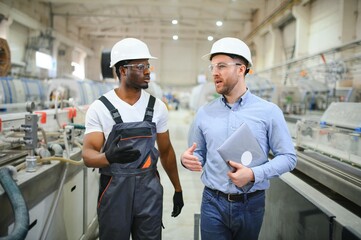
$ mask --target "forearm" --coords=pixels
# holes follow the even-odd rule
[[[93,149],[84,149],[82,155],[84,163],[87,167],[91,167],[98,168],[106,167],[110,164],[109,163],[106,158],[104,153],[102,153]]]
[[[281,175],[294,169],[295,165],[296,165],[297,159],[296,155],[289,153],[291,154],[285,154],[279,155],[271,160],[262,165],[252,168],[252,170],[254,174],[255,182],[261,182],[265,180],[268,180],[275,177],[279,177]]]
[[[181,185],[180,183],[178,171],[177,167],[176,158],[173,148],[170,148],[168,152],[165,154],[161,154],[160,158],[162,165],[168,176],[171,182],[174,187],[175,191],[178,192],[182,191]]]

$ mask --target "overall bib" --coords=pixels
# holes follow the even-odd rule
[[[120,138],[118,145],[125,146],[131,146],[140,151],[141,155],[138,159],[133,162],[124,164],[118,163],[114,163],[107,167],[100,169],[100,185],[97,210],[99,225],[99,237],[103,240],[124,240],[129,239],[131,234],[133,240],[144,239],[161,239],[162,214],[163,202],[163,190],[156,167],[159,155],[159,151],[155,148],[156,134],[156,125],[152,121],[155,98],[150,96],[147,109],[143,121],[124,123],[117,109],[103,96],[98,99],[103,102],[110,112],[113,118],[116,123],[113,127],[105,144],[103,151],[106,151],[115,138]]]

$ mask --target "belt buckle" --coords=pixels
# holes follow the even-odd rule
[[[235,201],[230,198],[232,194],[227,194],[227,198],[229,202],[233,202]]]

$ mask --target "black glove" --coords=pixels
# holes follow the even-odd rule
[[[139,158],[141,154],[139,150],[135,149],[131,146],[121,147],[118,146],[119,139],[117,137],[111,144],[109,148],[105,151],[105,155],[107,159],[110,164],[115,163],[128,163],[133,162]]]
[[[173,217],[177,217],[181,212],[182,207],[183,209],[184,204],[183,199],[182,192],[175,192],[173,198],[173,211],[171,215]]]

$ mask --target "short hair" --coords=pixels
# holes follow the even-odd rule
[[[222,53],[222,52],[220,53],[215,53],[210,56],[210,60],[212,60],[213,57],[217,55],[226,55],[233,59],[237,59],[241,61],[241,63],[242,63],[246,66],[246,70],[244,75],[248,74],[249,70],[249,66],[248,68],[249,63],[246,58],[245,58],[242,56],[234,54],[226,53]]]
[[[210,60],[212,60],[213,57],[217,55],[226,55],[233,59],[237,59],[240,60],[248,69],[249,62],[242,56],[234,54],[226,53],[222,53],[222,52],[220,53],[215,53],[210,56]]]
[[[121,78],[119,68],[122,66],[126,65],[131,61],[127,60],[123,60],[118,62],[114,65],[115,69],[115,72],[118,77],[119,81]]]

